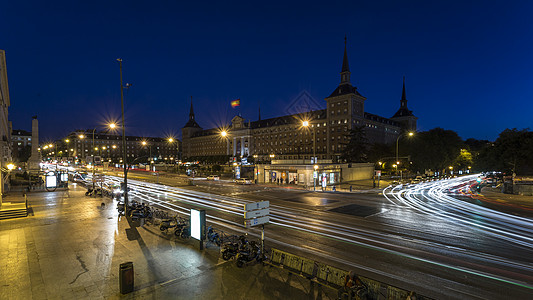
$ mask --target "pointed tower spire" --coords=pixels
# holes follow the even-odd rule
[[[406,89],[405,91],[405,76],[403,76],[403,85],[401,101],[401,107],[403,107],[407,108]]]
[[[195,117],[193,109],[192,96],[191,97],[191,103],[189,116],[189,120],[194,120],[194,116]]]
[[[403,76],[403,85],[402,96],[401,100],[406,100],[406,96],[405,85],[405,76]]]
[[[197,123],[195,120],[195,116],[193,108],[192,97],[191,95],[191,103],[190,108],[189,119],[187,123],[185,124],[184,128],[191,127],[201,128]]]
[[[345,34],[345,45],[344,54],[341,72],[341,84],[346,83],[350,84],[350,75],[351,73],[349,69],[348,59],[347,52],[347,38]]]
[[[258,101],[258,119],[260,122],[261,118],[261,113],[260,104]]]
[[[402,96],[400,101],[401,105],[397,112],[393,115],[392,120],[398,122],[403,130],[416,131],[417,125],[416,126],[417,117],[413,115],[412,111],[408,109],[407,104],[405,84],[405,76],[403,76]]]
[[[345,34],[345,45],[343,61],[342,68],[341,72],[349,72],[349,66],[347,52],[347,38]]]

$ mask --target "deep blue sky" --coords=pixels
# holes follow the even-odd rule
[[[408,105],[419,118],[419,130],[441,127],[457,131],[462,138],[495,139],[502,129],[533,127],[533,1],[320,1],[314,2],[230,1],[203,2],[151,1],[31,1],[5,1],[0,10],[0,49],[6,50],[11,105],[9,113],[15,129],[31,129],[31,115],[39,115],[41,138],[60,138],[75,129],[102,126],[109,118],[120,118],[120,101],[118,56],[124,59],[124,80],[134,85],[126,94],[126,133],[147,136],[164,136],[178,133],[188,119],[189,99],[193,96],[197,121],[206,129],[229,120],[238,110],[231,109],[229,102],[240,97],[242,117],[257,120],[257,104],[261,102],[262,118],[283,115],[291,100],[305,90],[320,103],[338,86],[344,43],[344,34],[348,35],[348,50],[352,82],[367,99],[365,111],[387,117],[393,116],[400,103],[402,76],[406,76]]]

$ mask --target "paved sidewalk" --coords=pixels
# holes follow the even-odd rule
[[[125,218],[119,218],[113,200],[106,198],[92,198],[84,196],[85,188],[75,187],[69,191],[33,193],[27,197],[35,215],[25,218],[0,221],[0,299],[235,299],[302,299],[335,298],[336,292],[314,286],[307,281],[276,268],[257,264],[238,269],[233,261],[226,262],[219,258],[219,248],[208,244],[206,251],[199,251],[197,242],[191,240],[183,242],[161,233],[156,226],[131,227]],[[119,292],[119,264],[128,261],[133,261],[135,273],[135,292],[123,296]]]
[[[478,197],[483,200],[498,204],[524,209],[528,210],[533,211],[533,196],[516,195],[512,194],[503,194],[499,188],[483,187],[481,193]]]

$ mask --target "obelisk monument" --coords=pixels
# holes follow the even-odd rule
[[[33,171],[37,171],[40,169],[40,165],[41,159],[40,152],[38,151],[39,143],[38,125],[38,121],[37,116],[33,116],[32,121],[32,144],[31,155],[29,159],[28,160],[28,170]]]

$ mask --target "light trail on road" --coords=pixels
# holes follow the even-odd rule
[[[390,186],[383,190],[383,195],[392,203],[396,205],[407,206],[423,214],[427,214],[437,218],[454,221],[469,226],[473,226],[481,229],[488,234],[528,248],[533,248],[533,220],[518,216],[498,211],[462,200],[453,197],[453,195],[457,196],[469,191],[470,183],[475,182],[479,175],[470,175],[442,181],[434,181],[413,185],[399,185],[394,187]]]
[[[427,240],[412,237],[404,238],[405,234],[393,234],[394,230],[374,230],[342,223],[334,220],[324,220],[315,216],[312,210],[298,209],[271,204],[271,224],[287,229],[315,235],[396,255],[484,277],[512,283],[532,288],[522,280],[505,278],[499,274],[492,274],[481,264],[477,270],[462,266],[456,261],[452,264],[443,263],[452,256],[476,258],[480,261],[491,261],[492,265],[513,270],[515,272],[532,273],[532,266],[506,258]],[[243,205],[254,201],[146,182],[134,180],[128,181],[132,189],[130,193],[132,200],[139,200],[185,215],[189,214],[191,205],[213,211],[207,215],[210,222],[237,232],[245,231],[243,223]],[[414,186],[402,188],[398,187],[387,187],[382,193],[393,205],[407,206],[419,213],[433,215],[446,220],[453,220],[466,225],[472,225],[472,218],[477,215],[463,210],[468,209],[478,209],[488,216],[495,215],[505,219],[511,217],[456,199],[448,195],[462,189],[462,185],[476,177],[462,177],[461,180],[451,180],[429,183],[424,183]],[[507,231],[494,227],[485,226],[478,226],[496,236],[519,241],[521,245],[530,245],[530,239],[518,240],[518,237],[511,238]],[[121,177],[105,176],[108,181],[117,184],[122,181]],[[301,245],[293,245],[305,251],[310,251]],[[524,222],[528,219],[510,218]],[[439,249],[437,254],[432,249]]]

